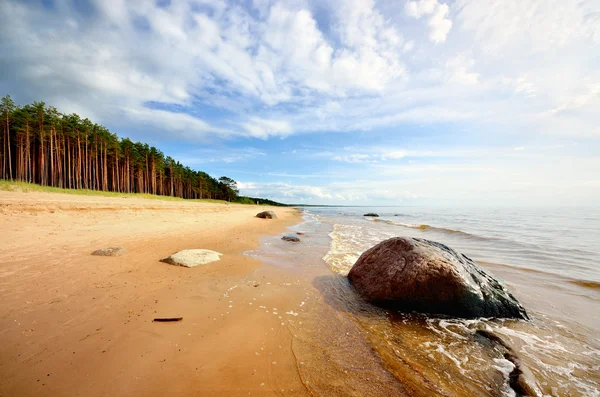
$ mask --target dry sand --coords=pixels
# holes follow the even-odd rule
[[[280,216],[278,220],[262,220],[253,216],[265,207],[41,193],[0,192],[0,396],[186,396],[309,395],[300,379],[291,345],[292,336],[285,313],[297,307],[303,293],[289,284],[288,275],[275,269],[256,271],[262,264],[241,254],[257,246],[262,235],[280,233],[300,218],[294,209],[271,208]],[[159,259],[185,248],[204,248],[224,253],[220,261],[192,269],[162,264]],[[89,255],[94,250],[117,245],[125,246],[130,253],[119,257],[98,257]],[[155,323],[153,317],[180,317],[184,320],[176,323]],[[273,315],[272,308],[277,308],[284,316]]]

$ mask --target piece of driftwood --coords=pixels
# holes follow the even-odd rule
[[[171,318],[154,318],[153,322],[175,322],[183,320],[183,317],[175,317]]]

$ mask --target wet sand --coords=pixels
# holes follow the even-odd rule
[[[279,233],[300,219],[295,209],[272,208],[280,218],[276,220],[256,219],[254,215],[265,207],[37,193],[0,192],[0,387],[0,396],[91,396],[114,395],[156,396],[243,395],[309,395],[300,378],[292,346],[292,326],[297,317],[286,312],[296,313],[305,294],[288,271],[262,265],[258,260],[242,255],[244,251],[257,247],[261,236]],[[162,264],[159,259],[185,248],[204,248],[224,253],[221,261],[191,269]],[[89,254],[94,250],[115,245],[124,245],[130,253],[119,257],[94,257]],[[180,317],[184,320],[176,323],[155,323],[153,317]]]

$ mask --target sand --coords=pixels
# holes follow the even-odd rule
[[[295,318],[284,313],[298,310],[302,292],[290,285],[289,274],[261,268],[261,263],[241,253],[258,246],[261,236],[280,233],[300,219],[295,209],[171,201],[42,193],[0,192],[0,396],[102,396],[107,395],[168,396],[309,395],[300,379],[292,348],[292,332],[288,326]],[[193,248],[210,249],[224,254],[219,261],[191,269],[160,263],[160,259],[180,250]],[[129,253],[116,257],[90,256],[95,249],[123,245]],[[261,210],[274,210],[279,218],[275,220],[258,219],[253,216]],[[154,317],[183,317],[183,321],[172,323],[153,323]]]

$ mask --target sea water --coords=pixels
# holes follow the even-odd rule
[[[494,332],[509,344],[531,373],[532,386],[539,395],[566,396],[600,396],[600,211],[592,208],[518,209],[470,209],[399,207],[305,207],[305,221],[294,228],[307,232],[300,244],[292,245],[272,239],[265,241],[258,255],[312,278],[311,287],[315,301],[323,301],[322,309],[315,310],[314,318],[305,320],[306,328],[297,330],[296,356],[313,364],[301,366],[302,378],[310,382],[311,392],[320,395],[462,395],[514,396],[508,385],[508,375],[513,368],[499,350],[477,337],[476,331],[482,329]],[[418,237],[441,242],[472,258],[507,285],[528,311],[532,321],[482,319],[462,320],[393,312],[375,307],[363,301],[350,286],[345,277],[362,252],[385,239],[396,236]],[[347,387],[331,388],[332,378],[341,379]],[[370,212],[376,212],[380,217],[363,217]],[[391,377],[379,372],[382,367]]]

